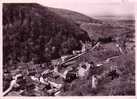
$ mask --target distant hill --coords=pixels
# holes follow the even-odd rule
[[[115,38],[117,36],[130,35],[134,35],[135,31],[135,20],[120,20],[112,19],[114,20],[107,19],[103,20],[104,19],[99,19],[103,21],[102,22],[102,24],[96,23],[84,23],[80,25],[81,29],[82,29],[87,32],[91,39],[92,38],[96,38],[96,39],[104,37],[113,37]]]
[[[59,57],[64,54],[68,54],[72,52],[72,50],[81,48],[80,41],[80,40],[85,41],[90,40],[88,34],[84,31],[74,22],[73,21],[61,16],[53,11],[49,10],[49,8],[41,6],[42,5],[31,3],[23,4],[22,2],[21,4],[15,3],[7,3],[3,4],[3,57],[3,63],[6,64],[12,64],[17,63],[22,61],[27,62],[33,60],[37,63],[48,61],[55,58]]]
[[[105,37],[112,36],[118,34],[116,35],[121,34],[125,32],[128,32],[128,29],[119,27],[113,27],[112,25],[106,24],[94,24],[90,23],[88,24],[83,24],[82,23],[81,28],[84,28],[82,29],[88,32],[90,36],[96,35],[97,36],[98,35],[100,37]]]
[[[125,34],[131,32],[129,33],[134,33],[134,27],[135,29],[134,23],[135,25],[134,17],[130,16],[97,16],[99,17],[94,16],[94,18],[87,16],[83,14],[77,12],[64,9],[57,9],[48,7],[49,10],[54,12],[59,15],[70,20],[72,20],[76,23],[79,24],[81,29],[87,32],[91,39],[95,39],[97,40],[99,38],[110,37],[114,37],[116,36]]]
[[[70,20],[72,20],[76,23],[78,24],[87,23],[101,23],[103,22],[97,19],[92,18],[83,14],[73,11],[65,9],[58,9],[60,8],[57,9],[48,7],[49,10],[54,12],[59,15]]]
[[[105,20],[135,20],[135,16],[133,15],[120,15],[122,16],[118,15],[117,16],[115,15],[108,15],[110,16],[104,15],[106,16],[96,16],[95,15],[96,19]]]

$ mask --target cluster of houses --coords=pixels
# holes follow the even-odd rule
[[[94,65],[94,63],[90,63],[86,61],[82,62],[80,62],[78,66],[74,67],[69,66],[65,66],[65,63],[70,62],[76,58],[81,56],[82,55],[86,53],[87,49],[85,44],[83,42],[82,45],[82,49],[79,51],[73,51],[73,55],[69,55],[61,56],[61,58],[54,60],[51,61],[51,66],[53,67],[52,69],[50,68],[47,69],[42,71],[39,77],[36,77],[35,74],[33,74],[29,75],[31,79],[32,80],[36,82],[44,84],[45,86],[49,86],[47,88],[47,93],[50,95],[56,95],[54,96],[60,95],[64,86],[65,82],[69,82],[69,83],[73,81],[78,78],[81,79],[85,79],[89,74],[90,70],[102,65],[98,64]],[[23,75],[20,73],[18,73],[18,74],[14,76],[12,81],[11,82],[9,88],[2,94],[7,95],[14,87],[21,86],[18,82],[18,79],[23,79]],[[92,88],[95,89],[97,88],[98,83],[98,79],[100,79],[100,77],[97,77],[94,73],[91,78],[92,78]],[[56,79],[58,78],[62,79],[62,82],[58,83],[56,83],[55,79]],[[112,74],[109,74],[113,76],[117,74],[115,69]],[[100,45],[99,44],[99,43],[97,43],[92,49]],[[51,78],[53,79],[55,80],[51,80]],[[37,90],[39,89],[34,89]],[[22,90],[21,91],[22,93]]]

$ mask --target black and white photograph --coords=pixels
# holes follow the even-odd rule
[[[3,96],[37,96],[84,96],[135,96],[135,36],[135,21],[134,4],[129,2],[123,3],[96,3],[92,4],[88,2],[77,2],[71,2],[74,0],[65,0],[62,2],[57,2],[47,3],[43,1],[42,3],[38,2],[28,3],[2,3],[2,23],[3,49],[2,84]]]

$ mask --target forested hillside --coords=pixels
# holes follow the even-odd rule
[[[17,63],[21,61],[26,62],[33,60],[37,63],[48,61],[51,59],[59,57],[64,54],[68,54],[72,52],[73,49],[80,49],[80,40],[85,41],[85,40],[89,40],[88,34],[85,32],[71,20],[66,19],[51,11],[47,8],[37,4],[4,4],[3,7],[3,43],[4,41],[3,48],[4,64],[12,64]]]

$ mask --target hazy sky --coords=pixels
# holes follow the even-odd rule
[[[44,0],[39,2],[41,3],[41,4],[45,6],[53,7],[58,8],[63,8],[68,9],[79,12],[92,16],[96,16],[109,15],[111,16],[112,15],[124,16],[131,15],[134,13],[134,7],[133,3],[128,3],[124,2],[124,3],[121,2],[117,3],[119,2],[115,3],[117,2],[113,3],[115,2],[111,3],[110,2],[104,3],[105,2],[101,3],[102,2],[97,3],[93,2],[90,2],[90,0]],[[110,1],[111,0],[106,0],[106,1]],[[116,0],[114,1],[118,1],[120,0]],[[121,1],[125,1],[127,0],[123,0]],[[96,0],[98,1],[100,0]],[[115,0],[112,0],[113,1]]]

